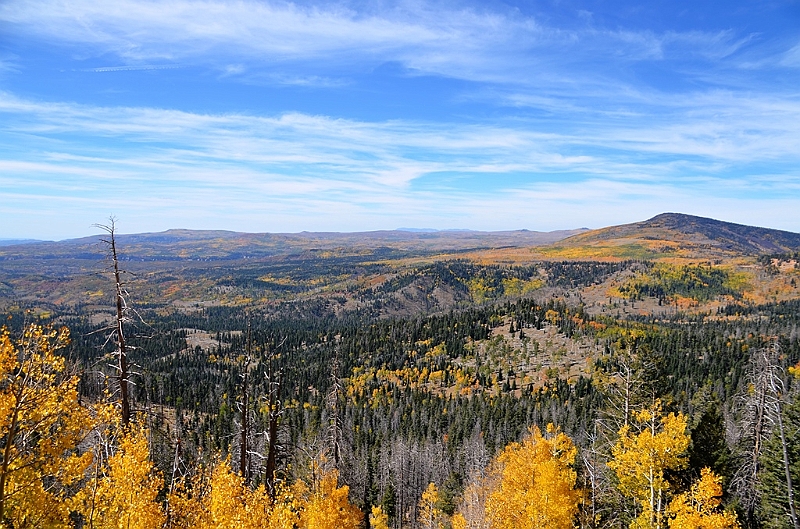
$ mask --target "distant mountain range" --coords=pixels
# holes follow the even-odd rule
[[[800,250],[800,233],[743,225],[678,213],[664,213],[645,221],[591,230],[585,228],[547,232],[523,230],[489,232],[465,230],[429,230],[404,228],[393,230],[347,233],[323,232],[305,232],[288,234],[246,233],[216,230],[196,230],[174,229],[157,233],[117,235],[122,259],[138,261],[175,261],[257,259],[306,254],[313,256],[320,252],[353,253],[376,252],[392,257],[468,251],[481,249],[541,247],[552,245],[568,248],[586,247],[599,248],[634,246],[650,249],[654,254],[684,251],[690,254],[753,255]],[[95,260],[105,258],[106,252],[99,235],[57,242],[0,240],[0,261],[39,259]]]
[[[305,232],[289,234],[248,233],[214,230],[195,230],[173,229],[164,232],[122,235],[116,237],[124,259],[143,260],[205,260],[265,258],[311,252],[329,251],[362,252],[383,248],[411,254],[427,254],[445,252],[456,252],[474,249],[505,247],[530,247],[550,244],[588,230],[584,229],[543,232],[524,230],[488,232],[463,230],[423,231],[393,230],[347,233],[323,232]],[[0,247],[0,260],[35,258],[98,259],[107,253],[100,241],[102,234],[95,236],[56,242],[40,242]]]
[[[290,299],[293,295],[326,296],[349,291],[348,308],[358,307],[362,296],[379,296],[385,289],[392,301],[385,314],[411,313],[417,310],[444,310],[468,299],[465,283],[452,284],[452,264],[461,271],[493,266],[497,271],[511,265],[545,267],[567,261],[612,261],[630,271],[642,260],[682,263],[710,262],[746,272],[752,269],[758,255],[800,251],[800,234],[681,214],[666,213],[641,222],[592,230],[583,229],[543,232],[522,230],[497,232],[463,231],[417,231],[395,230],[349,233],[306,232],[291,234],[247,233],[174,229],[158,233],[117,235],[118,250],[124,268],[135,279],[138,300],[158,305],[170,302],[182,307],[202,303],[240,304],[255,299]],[[0,308],[22,301],[29,304],[52,303],[61,306],[91,304],[108,298],[108,251],[100,235],[58,242],[26,242],[0,246]],[[760,279],[749,274],[754,299],[765,299],[767,293],[782,289],[785,298],[795,292],[784,277]],[[605,287],[596,291],[580,290],[580,295],[599,303],[607,297]],[[548,275],[553,296],[566,288]],[[450,263],[436,268],[443,261]]]
[[[44,241],[33,239],[0,239],[0,246],[7,246],[27,244],[35,243],[40,242],[44,242]]]

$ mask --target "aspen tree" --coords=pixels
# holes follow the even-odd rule
[[[660,529],[665,527],[665,517],[670,491],[670,485],[666,477],[666,471],[683,468],[686,463],[686,452],[690,439],[686,432],[688,423],[682,414],[673,414],[663,415],[660,401],[656,400],[650,408],[633,413],[631,424],[623,426],[619,433],[619,438],[612,450],[613,459],[607,464],[618,476],[620,491],[625,495],[633,498],[642,509],[629,526],[633,529]]]
[[[440,501],[440,494],[438,489],[432,481],[422,494],[418,505],[419,509],[418,521],[424,529],[439,529],[443,528],[443,524],[444,514],[438,505]]]
[[[499,485],[489,496],[486,507],[486,513],[493,529],[516,529],[524,527],[544,527],[556,529],[571,529],[578,507],[581,492],[575,488],[577,473],[572,469],[577,452],[571,438],[549,426],[546,438],[536,426],[532,430],[530,436],[521,443],[513,443],[505,448],[498,458],[494,472],[500,475]]]
[[[460,513],[456,513],[452,518],[451,523],[452,529],[468,529],[468,522],[466,518]]]
[[[21,529],[29,527],[70,527],[69,510],[70,490],[82,478],[92,459],[91,452],[78,453],[76,447],[94,427],[94,419],[88,409],[80,404],[77,391],[78,377],[67,372],[64,358],[55,353],[69,343],[69,331],[65,327],[58,330],[30,324],[24,331],[22,337],[14,341],[6,329],[0,330],[0,444],[0,526]]]
[[[369,524],[371,529],[389,529],[389,524],[388,515],[384,512],[380,506],[372,506],[371,513],[369,519]]]
[[[279,486],[274,501],[263,484],[254,489],[249,488],[242,477],[231,470],[229,460],[218,460],[208,472],[202,469],[191,481],[178,483],[170,497],[169,502],[172,510],[169,528],[177,529],[295,529],[299,521],[299,511],[302,506],[291,490]]]
[[[85,526],[92,529],[159,529],[165,524],[165,515],[158,497],[160,491],[163,486],[163,480],[150,460],[147,435],[147,431],[142,425],[132,424],[127,428],[123,428],[115,453],[110,457],[96,488],[90,481],[82,493],[79,512],[83,515]]]
[[[708,468],[702,468],[701,476],[692,486],[690,491],[676,496],[668,506],[669,517],[669,529],[740,529],[735,515],[719,510],[722,494],[721,477],[717,476]]]
[[[364,517],[362,512],[356,507],[350,503],[348,498],[349,486],[338,486],[338,473],[335,469],[323,474],[317,483],[312,483],[312,488],[307,495],[300,517],[299,529],[354,529],[359,528]]]

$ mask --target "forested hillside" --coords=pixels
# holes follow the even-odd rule
[[[659,258],[566,260],[546,257],[575,247],[563,242],[521,261],[522,249],[472,250],[459,255],[377,258],[375,253],[281,259],[229,268],[205,265],[124,275],[129,260],[113,261],[123,269],[118,312],[114,280],[102,270],[65,277],[66,284],[86,286],[82,302],[73,288],[68,296],[5,295],[6,331],[0,344],[0,432],[4,447],[0,479],[0,522],[9,527],[110,527],[129,519],[134,527],[366,527],[382,528],[631,527],[800,527],[794,503],[800,490],[800,296],[796,296],[797,255],[790,250],[726,259]],[[7,275],[6,286],[12,292],[20,277]]]

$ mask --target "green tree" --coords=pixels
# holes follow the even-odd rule
[[[760,517],[765,528],[772,529],[797,529],[793,522],[787,487],[787,466],[794,499],[800,497],[800,398],[795,398],[793,402],[783,409],[782,417],[786,450],[785,455],[783,449],[784,445],[778,432],[774,430],[761,455],[761,470],[758,488],[761,497],[760,508]],[[788,457],[788,462],[784,460],[784,456]]]
[[[707,408],[700,416],[690,433],[691,441],[688,457],[688,464],[691,469],[701,469],[707,467],[723,478],[730,478],[732,465],[731,458],[731,451],[725,440],[725,426],[719,405]]]

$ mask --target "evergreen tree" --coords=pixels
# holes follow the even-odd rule
[[[800,397],[795,397],[794,401],[783,409],[782,418],[783,428],[785,432],[786,450],[784,455],[782,439],[775,430],[767,442],[760,459],[761,463],[761,472],[758,486],[761,499],[760,512],[764,527],[770,529],[798,529],[793,521],[789,502],[790,498],[787,488],[787,466],[789,473],[789,480],[792,485],[792,497],[796,500],[800,495]],[[788,456],[788,463],[783,457]]]

